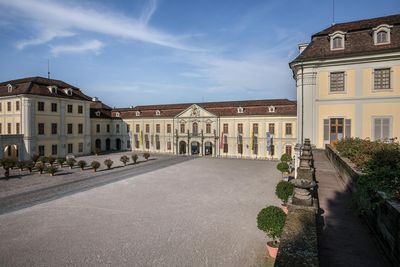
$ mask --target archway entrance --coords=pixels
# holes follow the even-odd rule
[[[111,143],[109,138],[107,138],[106,141],[106,150],[109,151],[111,150]]]
[[[179,144],[179,154],[186,154],[186,149],[187,145],[186,147],[186,142],[184,141],[180,141]]]
[[[212,142],[207,141],[206,143],[205,141],[205,147],[204,145],[205,150],[204,154],[207,155],[212,155],[213,148],[212,146]]]
[[[95,146],[96,150],[102,151],[101,150],[101,140],[100,139],[96,139],[95,142]]]
[[[196,155],[200,153],[200,143],[195,141],[191,143],[191,145],[192,155]]]
[[[19,151],[18,146],[14,144],[15,145],[6,145],[4,148],[3,152],[4,158],[12,159],[17,160],[19,159]]]
[[[116,150],[121,150],[121,139],[117,138],[116,141]]]

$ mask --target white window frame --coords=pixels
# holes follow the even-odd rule
[[[380,67],[378,68],[374,68],[373,72],[372,73],[372,90],[373,92],[377,92],[392,91],[393,89],[393,78],[392,73],[393,71],[391,67]],[[377,70],[381,70],[384,69],[389,69],[389,88],[375,88],[375,71]]]
[[[345,48],[345,36],[346,32],[338,31],[335,32],[329,35],[330,39],[330,49],[333,51],[340,50],[344,50]],[[334,48],[333,43],[334,43],[333,40],[338,37],[341,38],[342,46],[337,48]]]
[[[329,94],[346,94],[347,92],[346,79],[346,75],[347,77],[346,71],[342,70],[337,70],[339,71],[333,71],[329,73],[328,82]],[[331,74],[333,73],[343,73],[343,91],[332,91],[331,88]]]
[[[379,140],[381,141],[385,141],[384,139],[376,139],[375,136],[375,120],[378,119],[389,119],[389,133],[388,140],[385,140],[388,141],[389,141],[389,139],[393,138],[393,120],[392,116],[372,116],[372,120],[371,123],[372,127],[371,132],[371,139],[375,141]],[[382,125],[381,123],[381,136],[382,134]]]
[[[391,37],[390,39],[391,32],[391,28],[394,27],[386,24],[383,24],[378,26],[374,28],[373,27],[374,34],[373,32],[374,45],[383,45],[390,44],[391,42]],[[378,40],[377,36],[379,35],[377,34],[383,31],[387,33],[387,41],[385,42],[379,43]]]

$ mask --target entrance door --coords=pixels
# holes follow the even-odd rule
[[[106,149],[107,151],[111,150],[111,142],[109,138],[107,138],[106,141]]]
[[[192,142],[191,145],[191,154],[194,155],[195,155],[200,153],[199,149],[200,151],[200,143],[198,142]]]
[[[179,154],[186,154],[186,142],[184,141],[180,141],[179,144]]]
[[[210,142],[205,142],[205,147],[204,147],[205,149],[205,153],[203,154],[208,155],[212,155],[212,143]]]
[[[339,140],[343,139],[344,135],[344,119],[342,118],[331,118],[330,121],[330,143],[333,144],[337,143]]]
[[[116,141],[116,150],[121,150],[121,139],[117,138]]]

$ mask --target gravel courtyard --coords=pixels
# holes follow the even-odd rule
[[[272,266],[273,261],[265,256],[266,236],[256,228],[256,217],[259,210],[267,204],[280,205],[274,194],[275,185],[281,178],[275,167],[276,162],[247,160],[203,158],[197,158],[192,160],[144,174],[28,208],[0,216],[0,256],[1,266],[170,266]]]

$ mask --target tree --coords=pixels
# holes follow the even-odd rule
[[[148,158],[149,160],[150,154],[151,153],[146,153],[148,152],[144,153],[143,152],[143,156],[147,162]]]
[[[124,164],[125,167],[126,165],[129,161],[129,157],[125,155],[120,157],[120,161]]]
[[[280,208],[273,206],[268,206],[260,211],[257,217],[257,225],[259,229],[265,232],[267,236],[271,238],[274,246],[277,247],[278,245],[278,239],[281,237],[286,218],[286,214]]]
[[[110,168],[111,170],[111,166],[112,166],[114,162],[110,159],[106,159],[104,162],[104,163],[109,171]]]
[[[79,160],[81,161],[78,161],[77,165],[78,163],[78,166],[81,168],[82,172],[87,165],[87,162],[83,160]]]
[[[73,168],[76,162],[76,160],[72,158],[71,158],[67,160],[67,164],[70,168],[71,170]]]
[[[133,154],[131,157],[133,162],[135,163],[133,164],[136,164],[138,159],[138,155],[137,154]]]
[[[99,168],[101,164],[97,161],[92,161],[91,166],[94,170],[94,172],[96,172],[98,168]]]
[[[281,199],[284,204],[286,204],[290,196],[293,194],[294,190],[294,186],[292,183],[285,181],[281,181],[277,184],[276,188],[275,193],[278,198]]]

